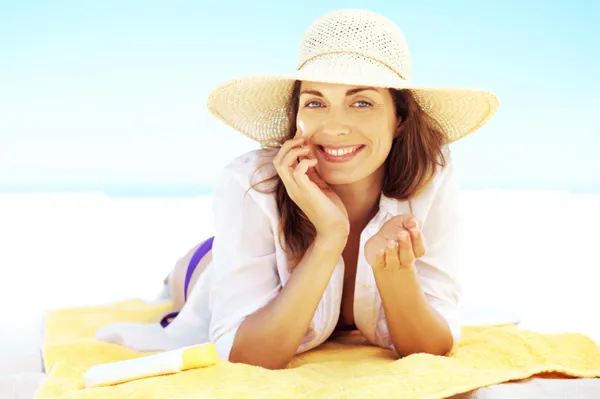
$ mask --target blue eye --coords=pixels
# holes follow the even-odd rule
[[[358,101],[354,104],[362,104],[364,105],[359,105],[358,108],[364,108],[369,107],[372,105],[369,102],[365,101]]]
[[[315,108],[320,106],[322,104],[318,101],[311,101],[307,103],[306,103],[305,107],[311,108]],[[311,106],[311,104],[315,104],[318,106]]]

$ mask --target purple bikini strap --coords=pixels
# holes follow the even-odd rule
[[[193,273],[201,260],[212,248],[214,237],[212,237],[207,240],[196,250],[191,259],[188,265],[184,285],[184,296],[186,302],[187,300],[188,290],[191,280]],[[178,316],[179,312],[171,312],[162,318],[160,322],[161,326],[165,328],[170,324],[171,320]]]
[[[204,242],[195,252],[192,257],[189,263],[187,268],[184,286],[184,300],[187,301],[188,295],[188,289],[193,273],[198,265],[200,261],[212,248],[214,237],[211,237]]]

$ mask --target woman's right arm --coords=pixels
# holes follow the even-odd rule
[[[230,361],[252,364],[272,369],[284,368],[295,354],[308,330],[316,310],[323,295],[345,244],[344,237],[318,237],[310,247],[305,255],[275,299],[265,306],[244,320],[239,329],[233,345],[230,357]]]
[[[318,334],[335,325],[337,312],[335,300],[341,293],[331,292],[333,287],[326,289],[344,248],[347,236],[343,233],[339,234],[318,235],[283,287],[280,280],[275,255],[276,240],[270,218],[265,212],[266,202],[259,204],[264,199],[263,195],[252,190],[248,191],[246,185],[236,179],[235,174],[226,170],[220,179],[215,194],[214,210],[215,216],[215,240],[213,246],[214,272],[210,295],[211,307],[211,318],[210,335],[222,358],[272,369],[284,368],[297,352],[313,321],[318,318],[316,328]],[[322,313],[314,317],[318,307]]]

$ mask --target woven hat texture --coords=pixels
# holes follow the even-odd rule
[[[499,104],[497,96],[489,91],[468,88],[423,86],[412,82],[412,60],[410,51],[404,35],[398,26],[382,15],[366,10],[349,9],[335,11],[318,18],[306,31],[301,40],[296,71],[287,74],[264,76],[252,76],[234,79],[216,88],[209,96],[208,107],[211,113],[226,124],[265,146],[278,145],[288,132],[287,106],[295,80],[411,90],[420,107],[428,114],[435,127],[445,133],[448,144],[464,137],[482,127],[495,113]]]

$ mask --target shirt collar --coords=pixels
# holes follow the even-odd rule
[[[393,198],[387,197],[382,193],[380,198],[378,211],[375,215],[370,221],[367,225],[367,229],[370,234],[375,234],[383,224],[393,216],[398,214],[398,205],[399,201]]]
[[[380,198],[379,207],[379,212],[377,213],[386,214],[396,214],[398,210],[398,205],[400,201],[397,200],[386,196],[382,193]]]

